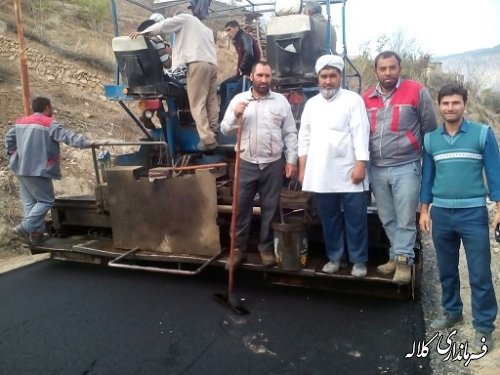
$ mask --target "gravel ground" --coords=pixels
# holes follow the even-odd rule
[[[435,375],[460,375],[464,374],[485,375],[499,374],[500,362],[500,333],[497,329],[494,333],[495,348],[484,357],[465,366],[465,360],[445,361],[447,355],[439,355],[436,350],[436,340],[429,345],[429,353],[433,370]],[[423,236],[424,250],[424,279],[422,285],[421,302],[423,307],[426,326],[429,327],[431,321],[441,314],[441,292],[434,248],[430,236]],[[464,323],[457,328],[457,333],[453,338],[458,347],[459,343],[471,342],[474,337],[474,331],[472,327],[472,320],[470,302],[470,290],[465,256],[462,250],[460,260],[461,288],[461,295],[464,305]],[[493,280],[498,302],[500,294],[500,246],[495,240],[491,232],[492,256],[492,266]],[[434,337],[435,332],[427,328],[427,341]],[[448,335],[446,332],[441,347],[445,349]],[[490,204],[490,218],[494,211],[494,204]],[[497,328],[500,323],[500,319],[496,319]]]

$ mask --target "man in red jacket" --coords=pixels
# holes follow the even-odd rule
[[[371,186],[376,202],[378,213],[390,242],[390,260],[376,269],[379,273],[387,275],[394,274],[393,281],[399,284],[408,284],[411,278],[411,267],[414,261],[414,248],[416,236],[416,213],[419,201],[421,169],[422,141],[424,134],[435,129],[437,121],[432,99],[424,86],[417,82],[404,79],[400,76],[402,69],[400,56],[393,51],[383,51],[375,59],[375,71],[378,81],[377,85],[368,89],[363,95],[370,123],[370,169],[369,174]]]
[[[238,56],[237,69],[235,77],[239,77],[243,75],[249,76],[251,74],[251,70],[254,63],[260,60],[261,56],[261,52],[256,40],[248,33],[242,30],[238,22],[233,20],[226,23],[225,28],[226,33],[232,41]]]

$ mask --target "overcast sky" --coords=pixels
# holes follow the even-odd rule
[[[375,41],[379,36],[386,34],[390,36],[397,32],[402,32],[407,40],[414,39],[423,52],[430,53],[434,56],[439,56],[458,53],[481,48],[490,48],[500,44],[500,0],[346,0],[346,41],[349,55],[357,55],[361,44],[368,41]],[[340,36],[341,24],[341,4],[334,4],[332,8],[332,22],[337,28],[339,36],[337,51],[342,51],[342,45]],[[264,2],[269,2],[269,0],[252,0],[253,3]],[[246,4],[245,0],[235,4]],[[221,0],[228,2],[232,0]]]
[[[465,51],[483,48],[490,48],[500,44],[500,0],[476,0],[470,1],[460,0],[348,0],[346,4],[346,31],[348,54],[358,54],[360,44],[367,41],[373,40],[384,33],[390,35],[401,30],[409,39],[415,39],[422,50],[436,56],[460,53]],[[341,6],[333,5],[333,24],[341,26]]]

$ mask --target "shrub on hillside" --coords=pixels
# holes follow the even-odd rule
[[[497,114],[500,114],[500,92],[490,89],[485,89],[481,94],[481,100],[484,105],[491,110]]]
[[[70,0],[71,3],[75,5],[78,9],[81,18],[92,30],[97,31],[102,31],[103,25],[111,22],[110,11],[110,0]]]

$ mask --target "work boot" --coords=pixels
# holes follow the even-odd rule
[[[351,275],[355,277],[365,277],[367,274],[367,268],[365,263],[355,263],[351,271]]]
[[[431,328],[435,330],[442,330],[451,328],[463,322],[463,316],[462,314],[458,315],[451,315],[447,313],[440,317],[436,319],[431,322],[430,327]]]
[[[409,264],[408,258],[405,256],[396,256],[395,260],[396,268],[393,278],[393,282],[402,285],[408,284],[411,279],[411,267]]]
[[[322,272],[332,274],[336,272],[340,269],[340,262],[334,261],[330,261],[323,266],[322,271]]]
[[[235,248],[234,251],[232,262],[234,268],[236,268],[240,266],[242,262],[246,259],[246,254],[238,248]],[[231,257],[229,257],[226,264],[225,269],[228,270],[231,268]]]
[[[383,275],[389,275],[394,273],[396,269],[396,262],[393,260],[389,260],[387,263],[380,265],[376,268],[377,272]]]
[[[482,349],[483,345],[487,345],[487,351],[489,352],[493,349],[494,345],[494,342],[491,333],[486,333],[476,330],[476,332],[474,342],[474,349],[479,352],[484,350]]]
[[[30,236],[30,244],[33,246],[42,246],[50,237],[48,233],[37,232],[33,232]]]
[[[30,240],[30,234],[26,231],[22,225],[21,223],[13,228],[13,232],[15,236],[19,237],[19,238],[24,244],[29,245],[31,241]]]
[[[262,265],[265,267],[271,267],[275,266],[276,262],[274,256],[274,254],[270,251],[261,251],[260,254],[262,262]]]

